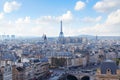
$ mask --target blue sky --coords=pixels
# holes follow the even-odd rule
[[[44,34],[46,34],[48,36],[58,36],[60,31],[60,20],[64,21],[63,22],[63,31],[65,36],[71,36],[84,35],[82,34],[89,35],[93,35],[112,36],[119,36],[120,34],[120,1],[118,0],[1,0],[0,5],[0,35],[5,34],[14,34],[20,36],[41,36]]]

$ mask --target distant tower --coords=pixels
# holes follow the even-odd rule
[[[47,42],[47,38],[46,34],[43,34],[43,39],[46,44]]]
[[[60,23],[60,29],[59,40],[58,39],[59,43],[65,44],[64,43],[64,35],[62,29],[62,20]]]
[[[63,38],[64,36],[62,29],[62,22],[61,20],[60,25],[61,23],[60,30],[59,38]]]
[[[98,41],[98,36],[96,34],[96,41]]]
[[[15,35],[11,35],[11,39],[15,39]]]

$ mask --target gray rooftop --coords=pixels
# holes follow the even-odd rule
[[[117,66],[115,62],[111,60],[108,60],[104,61],[101,65],[100,70],[101,68],[101,74],[106,74],[108,69],[111,71],[111,74],[115,75],[117,70]]]

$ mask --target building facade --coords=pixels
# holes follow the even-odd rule
[[[96,75],[96,80],[120,80],[120,70],[117,66],[115,62],[111,60],[108,60],[104,61],[101,65],[100,69],[97,70]]]

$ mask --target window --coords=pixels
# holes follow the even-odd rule
[[[109,67],[107,70],[107,74],[111,74],[111,69]]]

